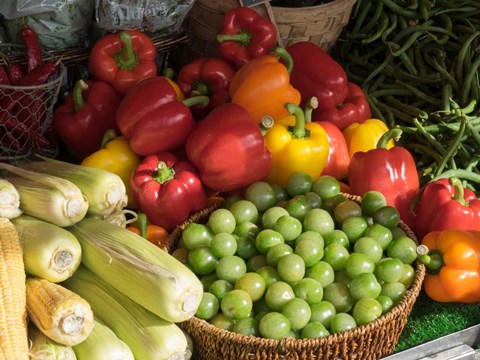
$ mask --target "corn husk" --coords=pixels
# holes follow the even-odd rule
[[[12,183],[5,179],[0,178],[0,217],[11,219],[19,216],[23,213],[20,209],[20,196],[18,192]]]
[[[37,328],[34,325],[30,324],[28,328],[28,337],[30,344],[30,351],[29,355],[31,360],[78,360],[71,346],[62,345],[57,343],[44,334]]]

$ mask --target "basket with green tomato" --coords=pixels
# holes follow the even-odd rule
[[[305,172],[291,175],[285,188],[262,181],[250,184],[241,195],[227,197],[222,203],[194,214],[173,232],[171,253],[190,268],[200,279],[204,287],[204,296],[195,316],[181,326],[193,337],[195,359],[378,359],[393,352],[415,301],[419,294],[425,273],[425,267],[416,261],[417,238],[401,220],[397,209],[387,205],[383,194],[371,190],[360,197],[342,193],[339,181],[325,174],[314,181]]]

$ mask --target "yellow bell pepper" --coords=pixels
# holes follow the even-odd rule
[[[276,121],[264,136],[267,147],[272,155],[272,170],[264,180],[270,183],[286,186],[289,176],[296,172],[303,172],[308,174],[315,180],[320,176],[327,162],[329,151],[329,143],[327,134],[321,125],[309,121],[308,117],[312,112],[303,111],[297,104],[288,103],[284,105],[290,115]]]
[[[350,157],[352,157],[354,153],[361,151],[362,152],[366,152],[377,147],[377,144],[380,138],[389,130],[387,125],[382,121],[378,119],[368,119],[361,123],[352,123],[342,131],[347,143]],[[395,146],[394,141],[390,140],[385,148],[389,149]]]
[[[93,153],[82,160],[81,165],[107,170],[119,176],[125,185],[128,198],[128,202],[127,206],[130,208],[136,208],[131,191],[130,180],[132,173],[137,165],[139,165],[141,161],[141,157],[133,152],[127,140],[121,136],[117,136],[114,131],[108,131],[103,140],[101,149]]]

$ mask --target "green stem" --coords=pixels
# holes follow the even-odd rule
[[[291,114],[295,116],[295,125],[291,128],[291,132],[294,138],[304,138],[308,135],[306,130],[305,127],[305,115],[303,109],[297,105],[292,103],[286,103],[285,107],[290,115]]]
[[[163,161],[159,161],[157,165],[157,168],[155,173],[153,177],[154,180],[162,184],[163,184],[169,181],[174,178],[175,174],[175,173],[174,169],[170,167]]]
[[[239,43],[243,46],[248,46],[246,45],[250,44],[252,38],[252,34],[248,32],[242,31],[238,32],[240,33],[234,34],[218,34],[215,39],[219,42],[230,41],[235,41]]]
[[[73,90],[74,110],[76,112],[80,111],[85,105],[86,103],[83,97],[83,91],[87,90],[88,89],[88,85],[85,81],[80,79],[76,82]]]
[[[390,140],[398,141],[400,138],[402,134],[402,130],[398,128],[393,128],[388,131],[382,135],[378,142],[376,147],[377,149],[382,148],[386,148],[387,145]]]
[[[174,74],[174,70],[170,67],[165,67],[162,72],[162,76],[169,79],[173,79]]]
[[[434,274],[438,273],[443,266],[443,260],[441,255],[437,250],[430,251],[426,245],[419,245],[417,248],[417,260],[426,266],[430,273]]]
[[[115,57],[117,64],[120,69],[127,70],[132,70],[137,66],[138,62],[136,53],[133,48],[132,40],[129,31],[122,31],[119,33],[119,37],[123,44],[122,48]]]
[[[259,125],[262,133],[264,135],[272,128],[275,123],[273,117],[269,116],[270,115],[266,115],[262,117],[262,118]]]
[[[305,105],[304,112],[305,122],[307,123],[312,122],[312,116],[313,110],[317,108],[319,104],[318,101],[319,100],[315,97],[311,97],[307,102]]]
[[[147,218],[145,214],[143,213],[138,213],[137,217],[138,227],[141,236],[146,239],[147,237]]]
[[[102,141],[100,147],[102,149],[104,149],[109,142],[118,136],[117,132],[113,129],[108,129],[110,130],[107,130],[102,139]]]
[[[293,60],[293,59],[286,49],[282,47],[278,47],[274,50],[274,54],[280,58],[284,63],[286,67],[289,74],[291,74],[294,65]]]
[[[202,95],[197,95],[199,96],[194,96],[187,98],[183,100],[182,101],[183,104],[189,107],[196,105],[207,106],[210,100],[208,96]]]
[[[453,196],[452,199],[457,201],[461,203],[462,205],[466,206],[468,203],[465,201],[464,196],[464,188],[462,183],[460,179],[455,177],[451,177],[453,178],[449,178],[449,183],[453,186],[455,191]]]

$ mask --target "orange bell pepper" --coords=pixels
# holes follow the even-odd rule
[[[480,231],[443,230],[445,231],[433,231],[427,234],[422,240],[421,245],[417,248],[418,260],[426,265],[427,271],[424,281],[424,288],[427,295],[432,299],[439,302],[450,302],[471,303],[480,301]]]
[[[127,226],[127,229],[141,236],[158,247],[163,248],[167,245],[169,236],[169,232],[164,228],[158,225],[148,223],[147,219],[145,214],[139,212],[137,220],[138,227],[133,225]]]
[[[243,107],[248,111],[255,122],[259,124],[264,116],[271,116],[275,121],[289,115],[283,104],[288,103],[299,105],[301,100],[300,92],[290,84],[290,74],[293,67],[293,63],[291,57],[284,48],[277,47],[273,55],[265,55],[257,57],[251,60],[237,71],[230,82],[229,91],[232,103],[235,103]]]

